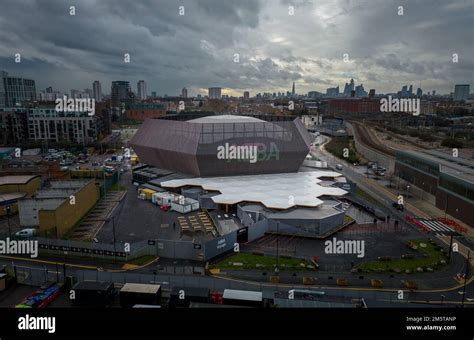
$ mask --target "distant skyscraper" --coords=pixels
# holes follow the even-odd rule
[[[147,99],[147,97],[146,82],[143,80],[139,80],[137,84],[137,89],[138,99],[143,100]]]
[[[131,90],[130,83],[127,81],[114,81],[112,82],[111,91],[111,103],[113,107],[120,107],[122,103],[126,103],[130,102],[133,97]]]
[[[422,95],[422,89],[420,88],[417,89],[416,97],[420,97],[421,99]]]
[[[152,91],[151,94],[152,97],[155,98],[157,97],[157,95],[156,91]]]
[[[365,97],[367,96],[367,92],[364,89],[363,84],[356,86],[355,89],[355,96],[360,97]]]
[[[436,90],[433,90],[432,95],[435,96],[436,94]]]
[[[369,92],[368,97],[371,98],[375,97],[375,89],[370,89]]]
[[[185,86],[182,90],[181,97],[183,98],[187,98],[188,96],[188,91],[186,87]]]
[[[245,91],[243,95],[243,98],[246,100],[248,100],[250,97],[249,91]]]
[[[408,86],[406,85],[404,85],[401,90],[401,97],[407,97],[408,95]]]
[[[340,93],[339,86],[332,88],[327,88],[326,92],[326,96],[329,97],[338,97]]]
[[[355,83],[353,79],[351,79],[350,83],[346,83],[344,89],[343,95],[346,96],[351,96],[352,91],[356,90],[355,89]]]
[[[101,83],[98,81],[94,81],[93,84],[93,97],[97,103],[102,101],[102,94]]]
[[[34,80],[26,79],[21,78],[9,77],[7,72],[3,71],[0,71],[0,107],[12,107],[18,104],[22,105],[23,103],[36,100],[36,89]]]
[[[221,99],[221,88],[219,87],[210,87],[208,90],[208,97],[211,99]]]
[[[455,85],[455,89],[453,97],[453,100],[457,101],[466,100],[469,96],[470,89],[470,85],[468,84],[464,84],[466,85]]]
[[[295,82],[293,82],[292,91],[292,96],[295,96],[296,92],[295,91]]]
[[[413,85],[410,85],[408,92],[408,96],[410,96],[411,97],[413,93]]]

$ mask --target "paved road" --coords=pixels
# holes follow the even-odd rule
[[[404,214],[395,209],[391,208],[392,203],[398,200],[398,197],[376,181],[360,174],[354,166],[337,158],[325,150],[324,145],[330,141],[330,138],[326,136],[320,136],[320,145],[312,147],[311,154],[323,161],[327,162],[329,166],[335,168],[336,164],[344,164],[342,172],[349,180],[356,182],[358,186],[368,193],[389,210],[391,215],[396,215],[403,224],[405,219]],[[407,200],[405,203],[407,213],[410,213],[414,216],[429,219],[434,217],[421,210]],[[467,258],[468,253],[472,249],[461,243],[459,243],[459,253]],[[448,245],[450,244],[450,239],[446,236],[437,236],[442,242]],[[474,265],[474,256],[471,256],[471,265]]]
[[[325,292],[329,295],[333,295],[364,299],[369,307],[417,307],[429,305],[439,307],[457,307],[461,305],[463,286],[452,287],[454,288],[428,290],[412,292],[404,289],[403,299],[399,299],[400,291],[396,289],[379,289],[354,287],[342,288],[338,287],[308,286],[289,284],[258,283],[224,277],[195,275],[182,275],[164,274],[157,271],[155,275],[152,268],[144,268],[131,272],[106,272],[67,266],[67,276],[73,276],[80,280],[111,281],[117,283],[133,282],[142,283],[154,283],[161,284],[165,290],[174,286],[187,287],[204,287],[218,291],[229,289],[258,290],[263,292],[265,297],[272,297],[275,291],[288,291],[292,289],[306,289]],[[54,263],[37,263],[21,261],[13,261],[0,258],[0,264],[17,267],[17,271],[25,271],[30,273],[34,271],[42,275],[47,271],[50,278],[62,277],[62,265],[58,266]],[[470,307],[474,306],[474,286],[471,279],[466,286],[465,306]]]

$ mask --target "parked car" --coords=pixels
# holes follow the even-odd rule
[[[21,238],[26,238],[34,236],[36,232],[36,230],[32,228],[25,228],[27,229],[23,229],[15,233],[15,236]]]
[[[336,167],[337,170],[342,170],[342,168],[343,168],[341,164],[337,164]]]

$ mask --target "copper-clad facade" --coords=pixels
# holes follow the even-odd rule
[[[149,119],[144,122],[132,140],[131,145],[143,163],[161,168],[201,177],[297,172],[309,151],[311,137],[297,117],[292,121],[267,121],[241,116],[212,116],[199,119],[186,121],[179,121],[163,119]],[[258,152],[257,161],[251,162],[247,159],[218,159],[218,149],[227,146],[254,146]]]

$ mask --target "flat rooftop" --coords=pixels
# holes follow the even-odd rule
[[[189,178],[166,181],[161,182],[161,186],[165,188],[178,188],[186,186],[196,186],[201,187],[205,190],[221,192],[211,198],[217,204],[226,204],[233,205],[242,202],[262,203],[265,207],[275,209],[287,209],[295,206],[308,207],[314,207],[322,205],[325,202],[317,197],[322,196],[343,196],[348,192],[336,187],[327,187],[319,185],[321,177],[330,178],[334,178],[342,176],[341,174],[333,171],[312,171],[308,172],[304,172],[277,174],[237,176],[202,178]]]
[[[440,172],[442,172],[453,175],[459,178],[468,182],[474,182],[474,161],[465,158],[459,157],[453,157],[452,155],[437,151],[429,150],[421,152],[410,150],[405,150],[401,152],[404,153],[409,154],[415,157],[421,158],[439,164]]]
[[[53,189],[78,189],[83,187],[93,179],[75,179],[73,180],[55,181],[51,181],[50,184],[50,188]]]
[[[217,115],[213,116],[209,116],[193,119],[186,122],[191,123],[245,123],[266,122],[262,120],[257,118],[248,116],[232,115]]]
[[[40,177],[37,175],[15,175],[11,176],[1,176],[0,179],[0,185],[22,185],[26,184],[31,180],[37,177]]]
[[[17,200],[22,198],[26,196],[26,194],[21,192],[14,192],[12,193],[1,193],[0,196],[0,204],[4,203],[5,202]]]
[[[73,194],[77,191],[75,188],[71,189],[72,188],[65,188],[63,189],[53,189],[39,190],[34,196],[34,198],[40,199],[53,198],[66,198]]]

